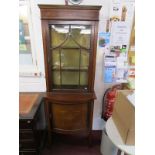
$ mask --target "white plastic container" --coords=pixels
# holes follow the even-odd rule
[[[101,143],[100,150],[102,154],[103,155],[117,155],[117,152],[118,150],[115,146],[110,140],[107,135],[105,129],[102,131],[102,138]]]

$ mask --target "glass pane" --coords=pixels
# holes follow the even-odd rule
[[[71,48],[80,48],[80,46],[73,40],[71,36],[68,36],[68,38],[62,46],[62,47]]]
[[[52,71],[53,77],[53,85],[60,85],[60,72],[58,71]]]
[[[88,69],[89,63],[89,52],[85,50],[81,50],[81,61],[80,68],[83,69]]]
[[[52,28],[51,33],[51,45],[52,47],[56,47],[62,44],[65,40],[68,35],[69,31],[69,27],[65,27],[64,25],[52,25],[51,28]]]
[[[60,67],[60,59],[59,50],[53,50],[52,53],[52,63],[53,69],[59,69]]]
[[[91,32],[91,26],[77,25],[71,25],[71,32],[72,36],[77,43],[81,46],[86,48],[90,48],[90,44]]]
[[[52,48],[56,47],[56,48],[52,50],[52,57],[53,75],[53,83],[54,85],[58,85],[62,88],[66,88],[70,89],[77,88],[82,88],[87,89],[88,81],[88,76],[89,56],[89,49],[88,51],[83,48],[87,48],[90,49],[91,27],[92,26],[71,25],[51,25],[51,44]]]
[[[61,66],[64,70],[65,68],[68,69],[79,69],[79,62],[80,54],[80,50],[74,49],[76,50],[72,49],[62,49],[61,52]]]
[[[67,71],[62,71],[62,85],[79,85],[79,72],[73,71],[75,72]]]
[[[80,72],[80,83],[81,87],[83,85],[88,85],[88,73],[86,72]]]
[[[60,47],[73,48],[80,48],[80,46],[86,48],[90,49],[91,31],[91,26],[87,25],[88,26],[80,25],[51,25],[51,44],[52,48],[55,47],[62,46]]]

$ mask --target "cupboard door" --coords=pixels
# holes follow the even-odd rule
[[[60,130],[72,131],[85,130],[87,129],[87,125],[88,117],[87,119],[88,113],[88,105],[87,103],[83,104],[67,104],[53,103],[51,104],[52,116],[52,125],[53,129]]]
[[[87,25],[59,24],[52,24],[49,26],[50,36],[50,67],[50,71],[52,75],[52,88],[55,89],[80,89],[87,90],[88,88],[88,73],[90,60],[91,44],[92,27],[91,25]]]

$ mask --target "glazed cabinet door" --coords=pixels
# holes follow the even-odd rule
[[[59,90],[77,90],[88,91],[90,83],[89,83],[91,76],[91,69],[90,65],[92,62],[92,58],[91,60],[93,48],[92,42],[93,42],[94,27],[93,22],[79,22],[80,24],[77,22],[72,21],[72,22],[56,22],[51,21],[53,22],[48,22],[48,33],[47,37],[48,43],[48,50],[47,54],[48,64],[48,73],[50,78],[48,79],[49,83],[50,91]]]

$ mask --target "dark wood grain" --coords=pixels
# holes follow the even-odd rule
[[[94,29],[94,40],[92,44],[93,44],[93,52],[92,59],[94,60],[91,60],[91,65],[92,69],[91,76],[92,77],[91,82],[90,91],[94,91],[94,85],[95,77],[96,63],[96,59],[97,45],[98,31],[98,22],[95,22]]]
[[[37,133],[36,124],[38,120],[39,122],[38,118],[39,114],[39,110],[41,106],[41,104],[43,100],[43,94],[41,93],[20,93],[20,105],[21,107],[24,103],[24,109],[28,109],[25,107],[28,106],[29,108],[29,104],[32,104],[32,106],[29,112],[23,114],[23,113],[20,113],[19,116],[19,154],[23,155],[24,154],[38,154],[40,149],[40,142],[41,140],[36,137],[36,131]],[[23,110],[21,111],[23,112]]]
[[[50,100],[58,102],[75,102],[73,101],[79,102],[83,102],[90,101],[96,99],[96,95],[95,92],[74,92],[76,93],[70,92],[71,93],[65,92],[48,92],[44,94],[44,97],[46,100]]]
[[[92,141],[92,129],[93,111],[94,101],[96,97],[94,90],[95,69],[96,65],[96,55],[98,27],[99,13],[101,6],[77,6],[71,5],[73,6],[55,5],[39,5],[41,13],[42,29],[43,40],[44,54],[45,65],[46,79],[47,91],[48,92],[44,93],[45,104],[46,120],[48,124],[48,139],[51,143],[51,132],[55,132],[63,134],[70,134],[84,132],[88,134],[89,145]],[[53,71],[51,66],[52,62],[51,62],[50,58],[52,58],[52,52],[53,48],[51,48],[50,41],[51,41],[50,34],[50,27],[52,24],[71,25],[87,25],[91,26],[91,45],[89,49],[87,49],[90,54],[89,58],[88,75],[88,86],[86,90],[78,84],[77,87],[69,88],[66,87],[62,89],[62,85],[59,87],[55,87],[52,82],[52,77]],[[80,47],[80,50],[84,47]],[[59,69],[62,70],[61,66]],[[80,66],[79,69],[80,72]]]
[[[87,104],[72,103],[68,104],[54,103],[53,101],[52,108],[52,119],[53,129],[60,129],[68,131],[84,130],[84,129],[88,128],[87,123],[87,111],[88,109]]]
[[[46,19],[52,20],[50,19],[63,20],[84,20],[97,21],[99,20],[98,15],[99,17],[99,11],[101,7],[102,6],[71,6],[55,5],[39,5],[41,12],[41,19],[44,20],[48,20]]]
[[[33,106],[36,102],[37,98],[38,98],[39,94],[30,94],[32,93],[28,94],[22,94],[22,92],[19,96],[19,113],[22,114],[28,114],[31,110]]]
[[[30,109],[29,110],[27,113],[21,113],[19,108],[19,119],[24,119],[22,120],[27,119],[34,119],[34,117],[36,114],[38,109],[40,109],[37,107],[40,107],[40,104],[43,99],[43,95],[44,97],[43,93],[36,93],[22,92],[24,93],[20,93],[19,96],[20,96],[19,105],[22,106],[24,104],[25,107],[27,105],[29,108],[29,104],[30,104],[34,105],[30,107],[32,108]],[[26,98],[24,97],[29,96],[27,100],[27,102],[31,102],[33,103],[23,103],[23,101],[25,102],[25,99],[21,99],[22,97]],[[37,95],[37,99],[36,97],[35,100],[33,100],[35,95]],[[29,98],[32,97],[32,100]],[[26,107],[23,109],[27,109]]]

